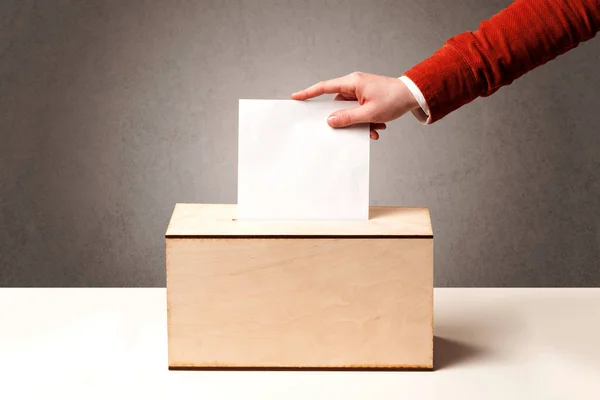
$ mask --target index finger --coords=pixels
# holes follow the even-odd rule
[[[316,84],[298,92],[292,94],[291,98],[295,100],[304,100],[316,97],[325,94],[332,94],[341,92],[345,77],[322,81]]]

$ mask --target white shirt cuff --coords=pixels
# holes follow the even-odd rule
[[[414,82],[404,75],[398,78],[406,85],[408,89],[412,94],[419,105],[420,109],[411,110],[414,116],[423,124],[429,124],[431,121],[429,108],[425,99],[422,93],[418,87],[414,83]]]

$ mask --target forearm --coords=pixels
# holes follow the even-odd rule
[[[427,59],[413,67],[404,74],[418,87],[427,103],[430,115],[430,123],[437,121],[458,108],[481,96],[489,96],[501,87],[509,84],[527,72],[553,59],[595,36],[600,28],[600,0],[517,0],[511,5],[488,20],[481,23],[477,31],[463,33],[448,40],[444,46]]]

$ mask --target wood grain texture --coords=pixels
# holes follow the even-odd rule
[[[421,368],[430,369],[433,365],[433,239],[377,238],[362,239],[332,238],[281,239],[265,238],[243,239],[218,238],[166,239],[169,367],[214,367]],[[179,223],[177,228],[180,233],[184,228]]]
[[[428,208],[396,207],[370,207],[370,215],[369,220],[363,221],[253,221],[237,221],[237,206],[233,204],[191,204],[179,203],[175,207],[171,220],[166,233],[166,237],[196,237],[227,236],[233,237],[250,236],[274,237],[283,236],[318,236],[341,237],[358,236],[365,237],[369,236],[398,237],[433,237],[433,235]]]

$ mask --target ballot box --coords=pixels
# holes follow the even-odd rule
[[[220,368],[399,369],[433,369],[433,233],[428,209],[407,207],[370,207],[367,221],[239,221],[236,204],[176,204],[166,232],[166,270],[169,368]]]

